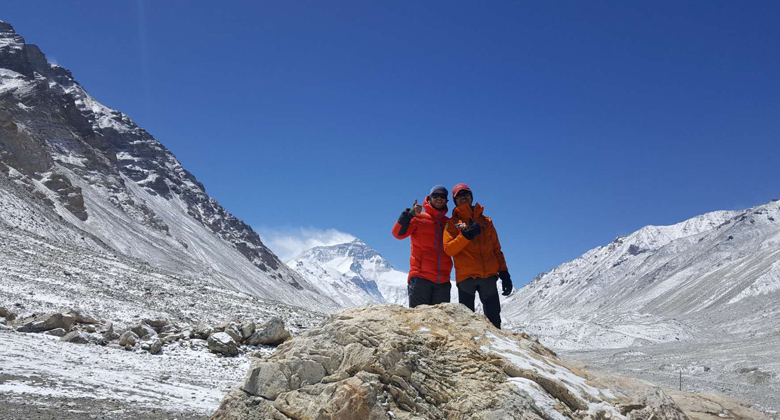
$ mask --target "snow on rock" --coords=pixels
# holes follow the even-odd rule
[[[340,419],[430,419],[453,418],[486,419],[623,419],[657,418],[682,420],[688,418],[676,402],[661,389],[640,381],[623,378],[613,379],[614,389],[602,385],[608,380],[600,377],[600,384],[592,382],[587,371],[569,368],[550,351],[526,336],[495,329],[484,316],[475,314],[460,304],[444,304],[409,309],[394,305],[379,305],[347,310],[329,316],[325,322],[282,345],[269,358],[254,360],[241,386],[226,395],[213,419],[286,418],[315,418],[323,412]],[[698,401],[710,400],[688,393],[687,398]],[[750,411],[761,419],[761,413]]]

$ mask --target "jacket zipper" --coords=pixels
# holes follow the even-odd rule
[[[482,242],[481,238],[485,232],[482,232],[483,234],[477,236],[478,242],[479,251],[483,269],[482,275],[486,275],[486,269],[484,259],[484,255],[482,251]],[[477,219],[477,224],[479,224]]]
[[[435,239],[436,237],[435,249],[438,249],[437,272],[437,284],[441,284],[441,254],[443,246],[442,245],[442,240],[440,237],[440,230],[442,215],[440,211],[438,218],[438,222],[436,226],[436,230]],[[443,237],[443,228],[441,233]]]

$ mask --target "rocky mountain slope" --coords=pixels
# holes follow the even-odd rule
[[[283,344],[270,357],[254,359],[241,388],[228,393],[213,419],[418,419],[635,419],[656,419],[677,420],[699,418],[764,419],[769,417],[728,398],[687,394],[653,386],[642,381],[590,373],[559,359],[552,352],[523,334],[515,334],[493,328],[484,316],[475,314],[460,304],[443,304],[412,309],[386,305],[346,310],[330,316],[324,323]]]
[[[408,302],[407,289],[407,273],[396,270],[376,251],[358,239],[350,242],[328,246],[319,246],[308,250],[287,262],[290,267],[325,294],[344,307],[350,307],[381,303],[394,303],[406,306]]]
[[[700,392],[719,392],[747,399],[758,406],[780,412],[780,363],[774,354],[780,346],[780,308],[777,304],[780,293],[780,201],[776,200],[745,210],[708,213],[672,226],[649,226],[597,248],[540,276],[508,299],[503,312],[511,329],[526,331],[566,356],[588,362],[591,366],[672,386],[682,381],[684,389]]]
[[[206,194],[205,188],[163,145],[124,114],[102,105],[87,93],[68,70],[48,62],[39,48],[29,44],[8,24],[0,21],[0,221],[57,241],[94,250],[121,253],[173,272],[206,278],[214,284],[257,296],[314,308],[334,308],[335,303],[290,269],[265,247],[256,233]]]
[[[617,238],[610,244],[597,248],[538,277],[511,297],[504,306],[504,314],[514,326],[539,335],[545,343],[561,349],[618,348],[641,342],[672,342],[715,335],[732,334],[764,335],[776,331],[780,316],[780,308],[775,304],[780,292],[780,202],[774,201],[746,210],[713,212],[670,226],[648,226],[627,236]]]

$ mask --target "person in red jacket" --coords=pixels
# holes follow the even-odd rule
[[[443,251],[443,236],[446,223],[450,219],[446,216],[448,191],[445,187],[438,185],[433,187],[421,207],[416,200],[412,207],[404,210],[392,229],[393,236],[400,240],[411,236],[411,253],[408,286],[409,306],[413,308],[419,305],[433,305],[450,301],[451,286],[450,275],[453,265],[451,257]]]
[[[499,240],[491,219],[483,214],[483,207],[479,204],[472,205],[473,201],[472,193],[468,185],[460,183],[453,188],[453,199],[457,207],[453,211],[452,217],[446,226],[444,237],[444,249],[454,260],[459,301],[473,311],[475,310],[475,295],[479,293],[485,315],[497,329],[501,327],[500,304],[496,281],[501,278],[503,295],[507,296],[512,292],[513,287]]]

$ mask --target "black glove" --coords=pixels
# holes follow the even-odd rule
[[[479,224],[472,222],[469,226],[461,231],[462,234],[466,239],[471,240],[482,232],[481,228]]]
[[[513,285],[508,271],[499,271],[498,275],[502,282],[502,286],[503,296],[508,296],[513,290]]]
[[[411,221],[412,219],[415,215],[413,209],[409,208],[406,208],[401,214],[398,220],[398,223],[402,225],[408,225]]]

